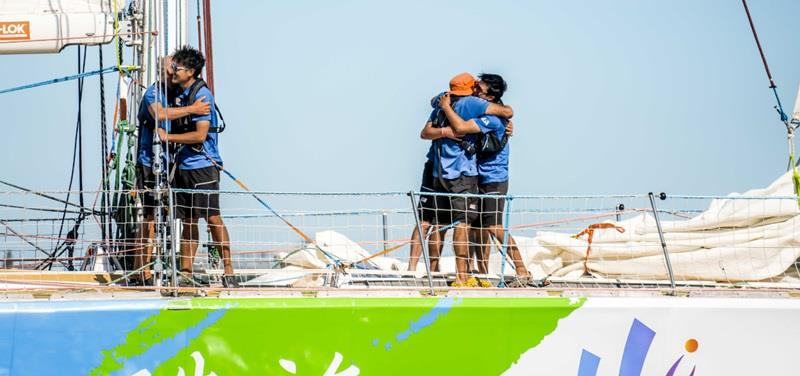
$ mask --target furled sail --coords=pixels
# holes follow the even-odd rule
[[[110,43],[114,36],[114,13],[123,9],[125,0],[0,0],[0,54],[58,53],[66,46],[76,44],[87,44],[92,45]]]

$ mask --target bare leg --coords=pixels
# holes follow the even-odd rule
[[[422,253],[422,241],[419,239],[423,238],[421,237],[419,231],[420,226],[423,234],[427,234],[428,230],[430,226],[430,223],[426,221],[421,221],[419,227],[415,227],[412,233],[411,240],[411,244],[410,255],[409,260],[408,271],[416,271],[417,264],[420,257]]]
[[[489,261],[491,246],[490,248],[491,231],[482,229],[478,231],[479,235],[479,252],[477,255],[476,259],[479,273],[484,274],[488,274],[489,270]]]
[[[511,257],[514,263],[515,267],[516,274],[521,277],[529,276],[530,275],[522,259],[521,254],[513,237],[508,233],[508,253]],[[502,241],[504,234],[504,230],[502,226],[496,225],[490,228],[489,231],[500,241]],[[502,262],[506,262],[503,259]]]
[[[224,267],[224,275],[234,275],[234,270],[232,264],[229,233],[220,215],[213,216],[210,216],[206,219],[210,228],[212,238],[221,248],[222,259]]]
[[[151,276],[149,265],[152,259],[154,228],[154,217],[151,215],[145,217],[143,223],[140,224],[140,236],[137,243],[137,249],[134,255],[134,269],[144,268],[138,274],[139,278],[144,279],[149,279]]]
[[[459,223],[455,228],[453,238],[453,246],[456,259],[456,276],[455,283],[464,283],[467,279],[467,260],[469,252],[469,241],[468,237],[469,227],[466,223]]]
[[[469,229],[469,250],[467,262],[467,267],[469,272],[472,273],[478,269],[475,264],[480,264],[479,257],[480,249],[480,244],[482,244],[481,235],[480,230],[474,227]]]
[[[439,260],[443,246],[443,241],[444,235],[440,230],[440,226],[432,226],[431,232],[428,243],[428,247],[430,259],[430,268],[431,272],[439,272]]]
[[[187,218],[183,225],[183,230],[181,248],[180,270],[188,276],[191,276],[193,267],[192,268],[194,257],[198,248],[199,231],[197,223],[197,218]]]

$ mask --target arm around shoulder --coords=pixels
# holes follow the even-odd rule
[[[504,118],[509,119],[513,117],[513,110],[510,106],[494,103],[489,103],[489,104],[486,110],[486,115],[493,115]]]
[[[420,138],[426,140],[435,140],[441,138],[441,130],[433,127],[432,121],[431,123],[430,121],[425,124],[420,134]]]

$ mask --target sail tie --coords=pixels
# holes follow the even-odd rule
[[[587,249],[585,254],[583,266],[584,266],[584,275],[590,275],[588,267],[588,261],[591,251],[592,243],[595,230],[602,229],[615,229],[620,233],[624,233],[625,231],[624,227],[617,226],[611,223],[598,223],[591,225],[587,228],[576,235],[573,236],[574,239],[579,239],[582,235],[587,235]]]

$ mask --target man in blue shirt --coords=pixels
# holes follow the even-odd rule
[[[154,83],[146,90],[140,103],[139,110],[137,115],[138,127],[137,164],[136,168],[137,178],[137,188],[141,193],[141,197],[143,209],[143,220],[140,227],[139,245],[134,255],[134,269],[142,269],[138,275],[132,276],[128,285],[146,285],[152,283],[149,265],[153,247],[151,243],[154,235],[155,200],[155,176],[152,170],[153,150],[153,134],[155,127],[166,128],[169,121],[178,119],[192,115],[209,115],[210,108],[208,104],[203,102],[201,97],[191,105],[183,107],[168,107],[167,103],[175,96],[176,88],[171,82],[171,57],[166,57],[159,61],[159,67],[160,77],[165,77],[167,82],[162,82],[160,87]]]
[[[486,198],[481,200],[481,214],[472,226],[477,229],[474,233],[480,248],[476,253],[478,257],[478,270],[482,273],[488,273],[489,241],[493,235],[496,239],[503,239],[504,235],[502,219],[504,208],[504,198],[494,199]],[[477,169],[479,180],[479,193],[486,195],[498,195],[505,196],[508,192],[508,166],[510,146],[506,141],[501,150],[484,153],[478,152]],[[455,134],[483,134],[485,138],[492,135],[501,141],[506,136],[507,128],[507,120],[491,115],[483,115],[472,118],[467,121],[449,106],[450,98],[446,95],[442,100],[442,108]],[[501,99],[508,86],[501,76],[493,74],[481,74],[477,89],[477,95],[494,103],[502,103]],[[514,262],[517,275],[521,284],[533,284],[530,274],[525,266],[515,241],[509,233],[509,254]]]
[[[169,135],[159,128],[160,135],[169,142],[182,144],[175,159],[177,166],[174,183],[175,188],[210,191],[219,191],[220,169],[223,164],[218,148],[217,113],[214,104],[214,97],[210,91],[202,82],[200,76],[205,63],[202,53],[191,47],[185,46],[174,52],[172,68],[173,72],[172,82],[180,87],[182,92],[177,99],[178,105],[186,105],[191,102],[190,95],[194,85],[201,85],[195,96],[210,105],[211,110],[209,114],[200,116],[192,116],[184,126],[174,125]],[[184,277],[179,281],[179,285],[190,286],[196,284],[192,278],[193,261],[199,244],[199,235],[198,222],[201,218],[206,220],[215,244],[221,249],[224,272],[222,282],[225,287],[237,287],[231,259],[229,234],[220,214],[219,193],[176,193],[176,216],[184,221],[180,268]]]
[[[442,236],[438,229],[436,216],[441,212],[446,216],[450,214],[449,200],[434,197],[436,196],[420,195],[417,211],[420,222],[419,229],[415,227],[412,233],[408,271],[415,271],[422,252],[422,245],[420,241],[419,230],[425,235],[431,229],[428,246],[431,257],[430,261],[431,271],[438,271],[438,263],[441,252],[442,244],[441,240]],[[458,142],[462,141],[453,132],[452,128],[447,126],[435,127],[434,122],[441,122],[443,114],[439,108],[439,101],[445,91],[430,99],[433,109],[420,135],[422,139],[431,140],[431,146],[428,151],[423,170],[422,183],[420,187],[420,192],[435,192],[434,179],[434,161],[437,156],[437,151],[440,139],[448,138]],[[468,74],[460,74],[452,79],[450,83],[450,90],[458,90],[458,86],[469,85],[474,86],[475,78]],[[489,103],[485,112],[506,116],[514,113],[510,107]]]
[[[474,152],[469,149],[474,148],[475,136],[470,134],[452,138],[443,137],[447,132],[439,108],[434,110],[420,135],[425,139],[436,139],[434,149],[433,178],[435,192],[455,194],[476,194],[478,189],[477,168]],[[436,220],[439,225],[455,224],[453,239],[453,246],[456,257],[456,276],[453,286],[465,286],[467,282],[468,234],[469,225],[478,213],[478,205],[475,198],[437,196],[436,203],[437,216]],[[475,85],[474,76],[464,73],[456,76],[450,82],[450,94],[457,96],[452,108],[463,116],[471,118],[490,113],[494,113],[509,117],[513,115],[512,108],[490,103],[485,100],[472,96]],[[440,254],[432,252],[430,253],[432,270]]]
[[[423,234],[427,234],[432,224],[436,224],[437,209],[435,196],[420,195],[417,209],[417,213],[420,223],[419,227],[415,227],[412,233],[408,271],[416,271],[417,264],[422,252],[422,246],[420,234],[420,228]],[[420,138],[431,140],[431,145],[426,155],[426,160],[423,170],[420,192],[434,192],[434,162],[437,145],[436,139],[447,138],[457,139],[451,128],[445,126],[439,134],[431,135],[426,138],[423,130]],[[437,257],[431,259],[431,271],[438,271],[438,262],[442,247],[441,236],[437,226],[434,226],[433,230],[430,234],[428,245],[429,254]],[[438,101],[442,93],[431,100],[431,105],[434,109],[427,122],[431,123],[438,111]],[[451,90],[455,89],[451,84]]]

